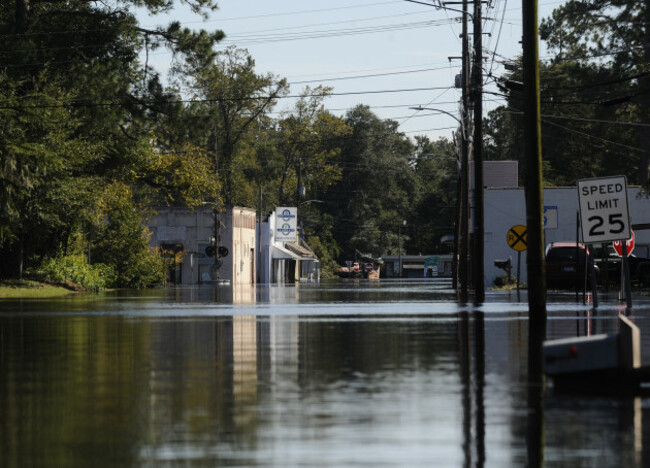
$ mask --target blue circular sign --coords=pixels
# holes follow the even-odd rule
[[[280,219],[284,221],[285,223],[289,221],[293,218],[295,218],[295,214],[294,216],[289,209],[284,209],[280,215],[279,214]]]
[[[286,236],[290,234],[295,231],[289,224],[285,223],[286,224],[283,224],[279,230],[282,234]]]

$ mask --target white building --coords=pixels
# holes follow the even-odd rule
[[[287,242],[276,240],[276,225],[278,221],[275,212],[270,214],[268,220],[262,224],[260,238],[261,253],[260,266],[260,283],[288,283],[300,281],[318,281],[320,277],[320,262],[309,246],[298,236],[296,242]]]
[[[486,287],[492,286],[495,278],[504,274],[503,270],[494,266],[494,261],[512,259],[512,274],[517,275],[517,252],[507,244],[507,233],[514,225],[526,225],[525,193],[523,188],[486,188],[484,192],[484,211],[485,277]],[[545,244],[558,241],[575,241],[578,230],[577,223],[579,212],[577,187],[550,187],[544,189],[543,196],[545,223]],[[650,223],[650,199],[640,194],[639,187],[628,187],[628,200],[631,226]],[[650,257],[650,231],[638,229],[635,233],[635,245],[634,254],[641,257]],[[527,277],[526,251],[522,251],[521,256],[520,279],[525,282]]]

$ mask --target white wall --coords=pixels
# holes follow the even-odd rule
[[[256,242],[256,211],[247,208],[233,207],[220,214],[219,218],[222,223],[220,230],[221,240],[219,244],[227,247],[230,251],[228,256],[222,258],[223,264],[219,271],[220,279],[230,281],[232,285],[249,284],[254,283],[257,251]]]
[[[518,224],[526,225],[525,195],[523,187],[515,189],[486,189],[484,193],[485,267],[486,288],[492,286],[494,279],[505,272],[494,266],[494,260],[502,260],[512,256],[513,275],[517,275],[517,252],[509,247],[506,240],[508,230]],[[544,206],[558,206],[558,229],[545,229],[545,244],[556,241],[575,241],[578,207],[578,194],[575,187],[544,189]],[[628,188],[628,201],[631,224],[650,223],[650,199],[638,196],[639,188]],[[640,256],[650,256],[650,230],[635,231],[636,247],[634,253]],[[521,266],[520,277],[522,281],[526,281],[526,251],[521,253]]]

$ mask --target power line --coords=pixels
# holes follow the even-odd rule
[[[425,28],[435,26],[441,26],[451,23],[447,20],[431,20],[418,22],[378,26],[363,28],[353,28],[325,30],[303,33],[273,34],[253,36],[246,38],[236,40],[230,40],[226,38],[222,43],[226,45],[230,44],[233,45],[246,45],[264,43],[270,43],[323,38],[341,37],[355,35],[372,34],[384,32],[409,30]],[[461,18],[455,18],[453,22],[459,22]]]
[[[421,12],[412,12],[410,13],[405,13],[387,16],[367,17],[357,18],[349,20],[340,21],[323,23],[310,24],[295,26],[279,28],[263,29],[254,31],[250,31],[234,33],[228,35],[228,38],[236,39],[242,36],[251,35],[255,37],[261,34],[258,33],[281,31],[286,31],[299,29],[312,28],[321,26],[338,25],[349,23],[354,23],[372,21],[383,19],[393,19],[399,17],[421,15]]]
[[[102,102],[97,102],[92,98],[72,98],[66,103],[62,102],[47,104],[0,105],[0,109],[17,109],[40,108],[75,107],[103,107],[120,106],[125,104],[126,99],[115,99]],[[192,99],[168,100],[140,99],[143,104],[170,103],[215,103],[225,101],[232,101],[237,102],[250,100],[283,99],[291,99],[309,97],[317,97],[322,96],[319,94],[301,95],[280,95],[276,96],[268,95],[253,96],[242,98],[214,98]],[[426,87],[424,88],[412,88],[381,90],[353,91],[349,92],[331,93],[327,96],[341,96],[362,95],[385,94],[402,93],[448,89],[452,87]]]
[[[304,14],[328,12],[332,11],[364,8],[374,6],[379,6],[397,3],[401,3],[401,0],[393,0],[385,2],[361,4],[349,6],[307,10],[278,13],[227,18],[220,18],[208,21],[193,21],[181,22],[180,25],[197,24],[206,24],[216,22],[224,22],[245,20],[286,16],[296,16]],[[119,28],[94,28],[92,29],[56,30],[51,31],[8,34],[1,34],[0,38],[25,37],[29,37],[41,35],[58,34],[71,34],[102,31],[111,31]],[[155,25],[143,26],[146,27],[158,27]]]
[[[445,65],[445,67],[421,69],[397,72],[392,72],[380,73],[361,75],[341,77],[313,79],[312,80],[294,81],[288,83],[290,84],[305,84],[319,82],[337,81],[353,79],[373,78],[378,77],[391,76],[407,74],[419,73],[433,71],[445,70],[449,67]]]

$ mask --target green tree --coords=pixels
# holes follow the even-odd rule
[[[35,263],[67,251],[71,240],[79,231],[89,235],[97,228],[96,215],[100,198],[97,188],[120,182],[131,186],[132,205],[140,197],[163,199],[173,199],[193,203],[205,193],[214,193],[215,183],[200,177],[207,165],[204,156],[187,147],[182,139],[176,139],[172,150],[186,155],[173,161],[166,160],[153,134],[159,131],[159,122],[179,120],[177,115],[184,110],[175,94],[164,89],[158,75],[139,54],[163,47],[170,48],[179,63],[207,64],[215,58],[212,46],[224,36],[222,32],[190,31],[176,23],[153,29],[141,28],[129,7],[143,7],[154,13],[170,11],[174,2],[166,0],[127,0],[106,4],[81,1],[14,0],[14,8],[0,8],[0,96],[0,124],[4,138],[0,145],[0,253],[3,257],[0,275],[21,276],[24,263]],[[198,12],[216,8],[214,0],[190,0],[185,3]],[[120,234],[117,228],[106,233]],[[126,222],[132,219],[113,216]],[[154,165],[152,155],[159,159]]]
[[[593,113],[604,115],[609,122],[638,122],[644,125],[634,127],[615,126],[621,134],[610,140],[603,137],[603,142],[618,144],[618,155],[608,154],[612,157],[625,157],[627,166],[635,167],[635,173],[627,176],[641,184],[647,184],[650,147],[650,133],[645,129],[650,123],[650,3],[646,1],[638,2],[627,0],[594,0],[584,1],[570,0],[553,11],[552,16],[541,23],[540,34],[555,54],[554,63],[568,62],[574,73],[581,71],[582,76],[572,76],[574,80],[585,81],[579,89],[583,95],[589,95],[591,103],[596,103],[600,108]]]
[[[142,223],[147,214],[133,202],[133,198],[130,188],[124,183],[115,183],[105,187],[101,194],[98,205],[98,217],[100,221],[96,228],[97,232],[93,257],[95,262],[107,264],[112,266],[116,275],[115,282],[117,287],[139,288],[162,285],[165,279],[165,265],[162,258],[151,250],[148,244],[150,233]]]
[[[0,127],[4,138],[0,142],[0,248],[4,256],[1,274],[21,277],[26,258],[41,255],[51,249],[67,245],[67,238],[83,216],[87,205],[92,177],[83,174],[100,159],[96,146],[83,136],[76,135],[76,130],[82,123],[72,115],[70,109],[55,105],[59,100],[67,96],[57,85],[35,82],[28,85],[31,90],[26,98],[53,105],[42,107],[24,105],[6,106],[0,110]],[[19,99],[21,83],[13,83],[5,76],[0,76],[0,85],[6,92],[5,96],[10,100]]]
[[[349,134],[350,129],[342,119],[331,114],[324,109],[323,101],[331,92],[330,88],[319,87],[313,90],[307,87],[303,92],[290,113],[279,121],[276,137],[278,152],[280,156],[279,169],[278,201],[282,204],[299,204],[306,199],[317,198],[327,190],[330,186],[341,178],[341,169],[336,163],[341,151],[339,143],[342,138]]]
[[[636,144],[635,126],[627,124],[637,118],[624,106],[609,106],[603,104],[603,93],[614,86],[618,80],[611,67],[568,60],[557,60],[540,66],[540,84],[542,115],[542,145],[545,183],[549,185],[574,185],[577,179],[624,173],[631,181],[638,177],[639,152],[633,150]],[[519,123],[522,115],[521,86],[517,86],[520,77],[518,72],[506,77],[508,104],[490,112],[485,123],[486,151],[491,159],[514,159],[520,162],[521,167],[525,167],[522,153],[523,143],[523,126]]]
[[[414,146],[398,129],[398,124],[390,120],[381,120],[365,106],[359,105],[347,113],[345,123],[352,128],[352,133],[343,139],[339,165],[342,171],[341,180],[330,188],[324,200],[328,202],[324,207],[336,219],[333,228],[334,237],[342,250],[340,260],[352,259],[358,251],[376,256],[387,253],[397,253],[398,228],[402,221],[409,218],[411,205],[414,195],[414,174],[409,162]]]
[[[416,145],[415,156],[412,166],[415,173],[415,195],[412,205],[412,213],[408,222],[410,237],[407,247],[408,251],[425,254],[449,252],[450,245],[441,243],[444,235],[455,235],[457,189],[459,173],[458,160],[453,143],[443,138],[432,143],[427,137],[416,137]]]
[[[212,65],[198,67],[192,62],[188,64],[186,83],[192,87],[195,97],[204,101],[198,110],[211,131],[211,138],[206,142],[218,161],[219,176],[222,181],[223,202],[228,206],[240,203],[240,195],[248,184],[240,168],[253,164],[251,152],[243,150],[245,141],[256,136],[256,126],[265,115],[272,110],[278,98],[286,94],[288,90],[287,82],[270,74],[260,75],[255,72],[255,62],[248,52],[234,47],[230,47],[219,53]]]

